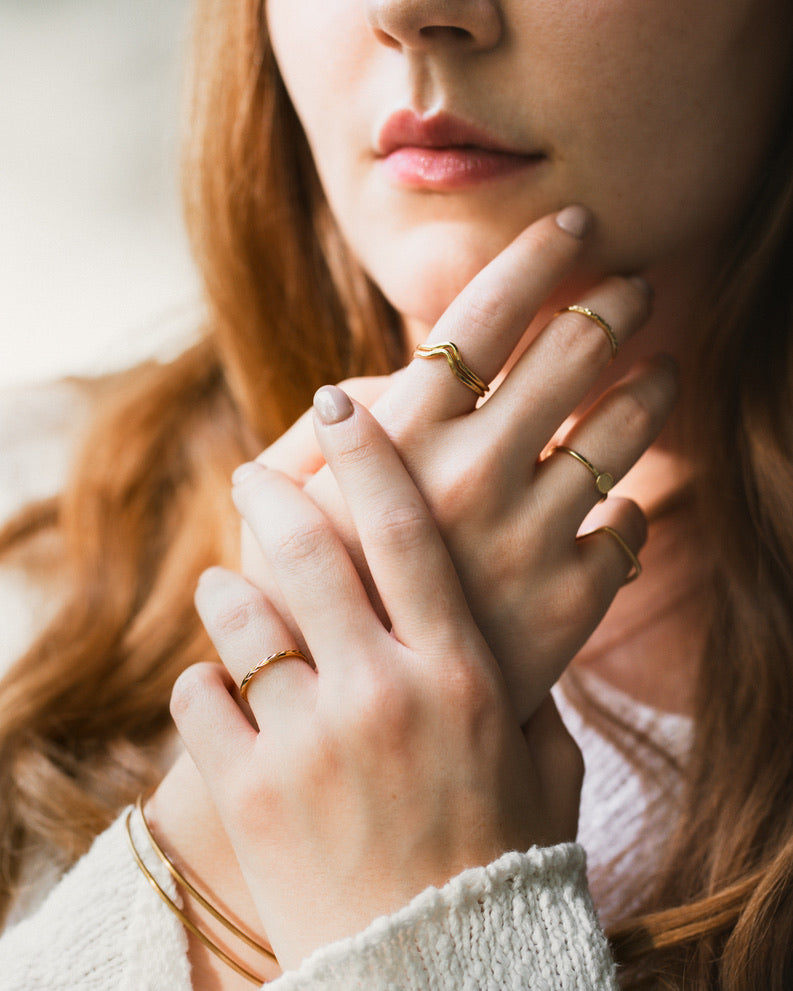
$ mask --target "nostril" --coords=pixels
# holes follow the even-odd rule
[[[434,25],[424,27],[420,29],[420,35],[428,40],[441,40],[445,39],[456,40],[473,40],[473,35],[467,30],[457,26],[441,26]]]

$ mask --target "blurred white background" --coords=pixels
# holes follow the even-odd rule
[[[199,294],[182,227],[178,187],[178,153],[182,68],[188,30],[189,0],[0,0],[0,385],[118,367],[154,352],[163,339],[181,338],[197,324]]]

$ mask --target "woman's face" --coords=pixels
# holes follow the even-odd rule
[[[786,0],[407,0],[268,0],[268,19],[277,60],[312,149],[332,211],[364,267],[401,313],[431,324],[465,283],[524,227],[544,213],[578,201],[592,209],[597,222],[590,260],[593,271],[634,271],[686,264],[715,252],[761,166],[780,105],[789,48]]]

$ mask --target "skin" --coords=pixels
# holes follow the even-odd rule
[[[461,290],[516,237],[509,264],[488,268],[433,334],[465,344],[463,353],[481,375],[496,375],[518,343],[537,339],[508,375],[505,388],[480,411],[440,363],[415,361],[373,407],[443,535],[480,629],[498,658],[515,718],[528,719],[610,602],[627,570],[625,558],[608,539],[575,544],[574,535],[595,504],[590,478],[571,458],[556,456],[527,478],[526,470],[565,420],[574,424],[569,440],[599,464],[614,463],[624,491],[651,508],[687,470],[674,453],[673,433],[653,444],[675,398],[675,377],[665,362],[639,366],[588,414],[591,398],[626,375],[636,359],[663,348],[676,354],[685,375],[689,336],[728,230],[763,160],[778,100],[786,37],[776,26],[782,3],[697,3],[681,20],[665,2],[552,3],[323,0],[269,0],[268,14],[276,55],[309,139],[332,209],[362,263],[401,313],[415,341],[422,340]],[[225,676],[197,671],[180,680],[173,703],[177,723],[224,818],[219,828],[212,801],[184,760],[166,780],[149,813],[161,836],[243,920],[266,919],[288,963],[327,938],[363,927],[375,910],[391,907],[460,863],[415,864],[420,858],[396,858],[392,881],[378,888],[374,905],[353,902],[346,917],[305,922],[315,917],[316,893],[296,885],[290,906],[279,904],[277,866],[306,856],[306,848],[280,849],[284,829],[271,831],[265,857],[256,853],[261,797],[273,788],[267,776],[229,777],[228,740],[260,748],[230,708]],[[625,590],[578,658],[647,702],[686,708],[685,665],[698,645],[697,586],[705,570],[686,517],[675,516],[655,531],[643,555],[648,574]],[[525,151],[545,151],[547,159],[530,173],[458,193],[420,194],[385,182],[372,146],[387,114],[405,105],[427,112],[443,106]],[[526,545],[558,533],[548,570],[510,576],[498,586],[533,591],[535,616],[568,602],[568,642],[535,636],[530,678],[513,642],[494,642],[514,625],[492,596],[494,559],[509,565]],[[267,649],[295,631],[294,605],[273,578],[283,557],[269,545],[247,555],[249,574],[270,593],[250,608]],[[252,655],[229,640],[229,600],[250,605],[251,587],[217,575],[199,593],[199,609],[235,682]],[[528,224],[568,203],[585,203],[593,227],[567,259],[552,260],[560,234],[518,236]],[[360,568],[351,512],[325,468],[306,490],[333,518]],[[263,460],[296,474],[317,464],[317,442],[300,426]],[[584,318],[559,318],[540,334],[558,305],[581,299],[612,322],[623,346],[610,369],[602,333]],[[635,504],[610,497],[595,521],[615,524],[637,550],[644,537]],[[197,988],[245,986],[193,948]],[[631,281],[603,275],[644,272],[656,290],[654,313]],[[485,862],[507,839],[490,832],[464,862]],[[201,748],[219,710],[229,717],[216,753]],[[528,760],[537,760],[557,729],[548,728],[530,745]],[[552,418],[536,422],[545,405],[527,397],[558,395]],[[573,761],[555,797],[578,793]],[[306,677],[298,662],[267,673],[283,679]],[[361,540],[372,522],[364,505],[356,522]],[[366,448],[376,468],[388,448]],[[487,459],[473,479],[471,451]],[[235,871],[229,835],[246,874]],[[330,460],[345,452],[325,446],[320,452]],[[228,795],[245,798],[243,816]],[[528,612],[515,594],[513,613]],[[487,554],[495,544],[513,556]],[[569,601],[573,574],[580,594]],[[304,808],[318,797],[303,791]],[[352,747],[365,754],[371,740]]]
[[[588,261],[601,274],[691,265],[693,257],[716,250],[760,165],[776,113],[788,38],[779,28],[782,2],[698,0],[682,9],[661,0],[534,2],[519,0],[441,3],[436,0],[270,0],[267,10],[272,41],[284,80],[303,124],[334,214],[361,262],[399,311],[430,328],[464,285],[534,219],[570,203],[584,203],[598,222]],[[428,114],[443,109],[485,128],[509,147],[548,154],[540,169],[472,190],[434,195],[401,188],[388,180],[374,155],[378,132],[390,113],[404,106]]]

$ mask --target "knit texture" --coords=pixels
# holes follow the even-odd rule
[[[191,991],[186,935],[179,921],[155,893],[135,863],[129,850],[124,821],[127,812],[96,840],[89,852],[69,871],[38,911],[6,932],[0,942],[0,986],[9,991],[170,991]],[[179,903],[174,883],[165,868],[147,849],[147,840],[133,815],[133,835],[137,849],[163,889]]]
[[[548,991],[613,991],[617,988],[611,958],[586,887],[584,851],[575,843],[506,854],[489,866],[465,871],[441,889],[429,888],[394,915],[377,919],[364,932],[315,951],[296,972],[288,972],[268,986],[276,991],[305,989],[439,991],[469,991],[489,989]],[[134,863],[125,833],[126,811],[58,885],[37,912],[8,931],[0,941],[0,985],[15,991],[185,991],[191,988],[185,932]],[[179,903],[171,876],[148,849],[137,815],[132,817],[134,843],[163,889]]]
[[[288,973],[269,986],[275,991],[374,989],[398,988],[407,991],[502,991],[606,991],[617,988],[613,962],[586,888],[584,851],[575,843],[546,848],[533,848],[526,853],[509,852],[487,867],[464,871],[441,889],[429,888],[396,914],[376,920],[363,933],[314,952],[296,972]]]

